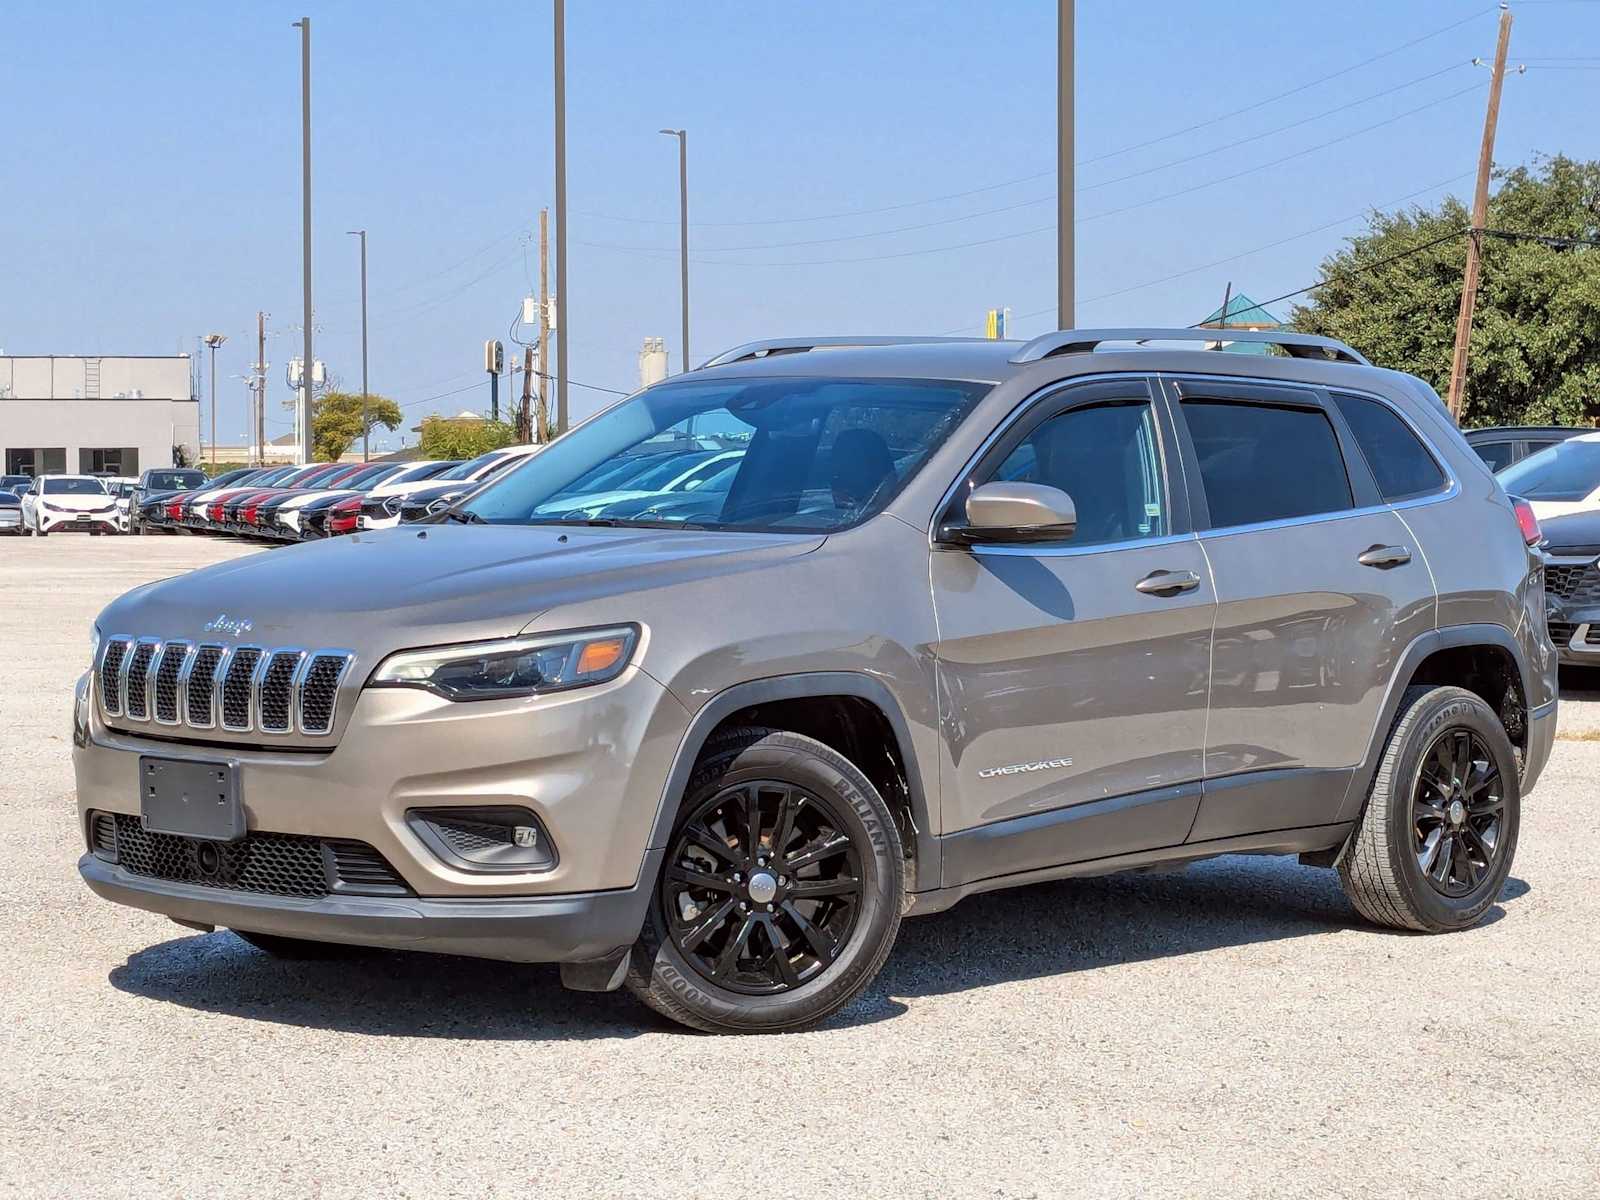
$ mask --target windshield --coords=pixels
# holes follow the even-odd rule
[[[457,480],[470,478],[484,467],[500,459],[504,454],[504,450],[494,450],[462,463],[436,477],[440,480]]]
[[[1600,442],[1573,438],[1530,456],[1497,474],[1506,492],[1526,498],[1551,501],[1583,499],[1600,487]]]
[[[581,425],[461,506],[468,517],[503,524],[587,523],[829,533],[853,525],[881,510],[967,413],[989,385],[946,381],[849,379],[798,377],[666,384],[638,394]]]
[[[190,490],[206,481],[203,472],[187,470],[174,470],[172,471],[153,471],[148,474],[146,486],[152,490]]]
[[[106,489],[99,480],[90,478],[48,478],[42,481],[42,494],[51,495],[106,495]]]

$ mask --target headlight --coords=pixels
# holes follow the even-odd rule
[[[91,670],[98,659],[98,654],[102,639],[102,634],[97,626],[92,626],[91,630],[90,645],[91,648],[90,659]]]
[[[418,687],[454,701],[528,696],[603,683],[616,678],[626,668],[639,639],[637,627],[628,626],[548,635],[538,635],[404,652],[386,658],[371,678],[369,686]]]

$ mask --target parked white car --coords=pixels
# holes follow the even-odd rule
[[[1600,509],[1600,431],[1575,436],[1530,456],[1496,473],[1507,493],[1527,500],[1540,520],[1576,512]]]
[[[37,476],[22,497],[23,526],[25,534],[46,536],[50,533],[69,530],[90,532],[94,534],[118,532],[115,498],[109,494],[102,480],[92,475],[52,475]]]
[[[372,492],[362,506],[358,521],[358,529],[363,531],[391,527],[400,523],[400,512],[406,497],[417,491],[451,481],[483,482],[490,477],[515,466],[543,448],[539,445],[527,444],[493,450],[426,479],[415,479],[408,483],[390,485]]]

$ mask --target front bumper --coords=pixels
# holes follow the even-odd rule
[[[223,927],[308,940],[453,954],[520,962],[580,962],[596,960],[632,944],[640,932],[664,850],[647,853],[639,881],[627,888],[600,892],[537,897],[450,899],[332,895],[318,900],[254,895],[133,875],[88,853],[78,863],[82,878],[98,897],[163,915],[190,926]]]
[[[115,512],[98,513],[55,511],[41,511],[38,515],[41,529],[47,533],[78,531],[94,531],[117,533],[119,529]]]

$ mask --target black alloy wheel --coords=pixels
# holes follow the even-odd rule
[[[864,893],[861,855],[833,801],[782,780],[759,779],[739,782],[706,799],[679,827],[662,874],[660,896],[671,941],[695,972],[718,987],[746,995],[777,994],[802,986],[826,970],[853,933]]]
[[[1501,774],[1488,747],[1478,735],[1463,727],[1440,730],[1422,757],[1413,796],[1414,847],[1420,869],[1437,892],[1454,899],[1472,892],[1494,867],[1501,842],[1505,808],[1505,791]]]

